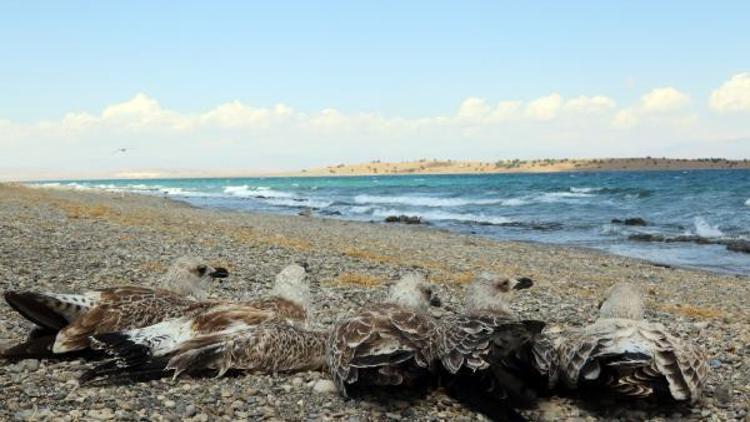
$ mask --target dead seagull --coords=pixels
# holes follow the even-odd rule
[[[536,398],[536,393],[528,384],[528,380],[536,376],[532,356],[533,342],[544,326],[542,321],[522,320],[515,316],[509,306],[515,291],[532,287],[533,281],[527,277],[509,278],[489,273],[482,273],[475,278],[467,288],[465,299],[465,307],[462,313],[450,315],[440,320],[440,360],[447,373],[443,379],[449,393],[466,404],[490,417],[506,420],[517,416],[509,405],[531,405]]]
[[[255,370],[274,372],[319,368],[323,365],[325,333],[306,329],[311,307],[311,295],[304,268],[295,264],[287,267],[278,274],[268,297],[242,302],[212,302],[199,312],[138,329],[93,335],[94,348],[104,350],[113,357],[111,361],[90,370],[81,376],[82,382],[101,377],[140,377],[145,375],[159,377],[173,370],[175,378],[183,372],[216,369],[219,377],[230,369]]]
[[[88,291],[80,294],[69,294],[7,291],[4,296],[7,303],[24,317],[38,326],[42,334],[32,336],[28,341],[4,351],[2,357],[12,359],[50,357],[57,355],[87,349],[92,334],[146,326],[168,318],[181,316],[199,306],[195,300],[205,298],[207,288],[211,280],[228,277],[228,271],[220,267],[212,267],[199,258],[183,257],[177,259],[159,280],[157,288],[134,286],[115,287]]]
[[[656,397],[670,400],[696,402],[700,397],[708,370],[706,356],[692,344],[669,334],[663,325],[646,321],[643,317],[644,300],[638,289],[631,284],[620,282],[609,288],[600,307],[598,320],[583,329],[562,331],[552,338],[560,362],[550,362],[551,376],[560,378],[560,382],[569,389],[582,389],[589,387],[629,398],[641,398]]]
[[[429,375],[437,359],[437,346],[434,342],[437,335],[436,321],[427,312],[430,305],[440,305],[432,286],[427,283],[422,275],[414,273],[405,276],[392,286],[386,303],[376,304],[363,309],[353,316],[342,320],[335,324],[327,343],[326,361],[338,390],[344,397],[348,397],[350,387],[357,385],[394,386],[411,385],[424,375]]]

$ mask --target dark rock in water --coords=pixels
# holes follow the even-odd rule
[[[611,223],[616,224],[622,224],[630,226],[647,226],[648,224],[644,219],[639,217],[634,217],[636,218],[627,218],[623,220],[621,219],[613,219],[612,218]]]
[[[628,240],[638,241],[655,242],[663,242],[667,241],[667,237],[663,236],[663,235],[643,233],[637,233],[628,236]]]
[[[495,223],[486,221],[476,222],[468,221],[464,223],[471,224],[476,224],[482,226],[492,226],[509,227],[526,228],[534,230],[542,230],[546,231],[551,230],[559,230],[563,228],[563,224],[555,222],[511,222]]]
[[[340,216],[343,214],[339,211],[335,210],[322,210],[321,209],[320,214],[330,216]]]
[[[417,216],[400,215],[398,216],[387,216],[384,221],[387,223],[392,223],[413,224],[424,224],[426,223],[421,217]]]
[[[695,235],[689,235],[667,236],[660,234],[638,233],[628,236],[628,240],[640,241],[661,242],[672,243],[679,242],[705,244],[719,244],[723,242],[710,239]]]
[[[750,241],[744,240],[734,240],[726,242],[726,248],[730,251],[746,253],[750,253]]]

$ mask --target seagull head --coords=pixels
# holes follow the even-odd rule
[[[440,298],[437,296],[435,287],[426,281],[423,275],[418,273],[408,273],[391,286],[389,294],[389,302],[418,311],[427,311],[430,306],[441,306]]]
[[[599,306],[599,319],[615,318],[637,320],[643,319],[644,305],[643,298],[639,289],[632,284],[625,282],[618,282],[609,288],[604,295],[604,299]]]
[[[509,305],[513,298],[516,291],[529,288],[533,286],[533,281],[527,277],[506,277],[488,272],[483,272],[476,276],[467,289],[465,299],[465,307],[467,312],[474,312],[482,310],[486,310],[496,312],[511,313]]]
[[[198,299],[205,299],[207,295],[207,289],[210,283],[217,279],[222,279],[228,277],[229,273],[226,268],[211,265],[201,258],[188,256],[184,256],[175,260],[162,279],[161,286],[166,289]]]
[[[296,264],[291,264],[286,267],[276,276],[273,288],[271,292],[272,295],[288,300],[303,307],[304,309],[309,311],[312,300],[309,283],[306,278],[307,272],[303,266]]]

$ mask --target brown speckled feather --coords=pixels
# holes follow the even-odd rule
[[[138,287],[119,287],[99,290],[100,298],[98,303],[59,332],[53,350],[58,353],[84,349],[89,345],[89,336],[96,334],[144,327],[164,320],[197,313],[211,306],[215,302],[197,302],[182,295],[167,290]]]
[[[269,373],[318,369],[324,366],[325,342],[328,333],[308,330],[282,322],[270,322],[241,328],[221,334],[214,334],[197,337],[185,342],[172,354],[166,369],[174,369],[176,378],[181,372],[205,369],[217,369],[219,377],[231,368],[243,370],[258,371]]]
[[[583,329],[562,333],[558,341],[558,353],[562,380],[568,388],[575,388],[584,383],[598,383],[615,393],[627,396],[643,398],[659,393],[669,394],[674,400],[695,401],[699,399],[708,370],[705,356],[695,347],[669,334],[661,324],[623,319],[605,319]]]
[[[335,325],[327,342],[326,360],[335,382],[341,393],[347,395],[346,386],[360,382],[368,384],[385,385],[399,385],[409,378],[411,370],[417,368],[430,369],[437,358],[436,338],[438,334],[436,323],[432,317],[404,309],[396,305],[384,304],[361,311],[356,315],[339,322]]]

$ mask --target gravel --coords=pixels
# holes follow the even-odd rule
[[[646,262],[580,249],[495,241],[440,231],[430,227],[360,223],[307,217],[240,213],[200,209],[159,197],[90,192],[32,189],[14,185],[0,185],[0,269],[2,290],[50,290],[68,292],[113,285],[153,283],[174,258],[188,254],[199,255],[231,270],[230,278],[212,288],[213,297],[238,299],[266,294],[275,274],[291,262],[307,263],[315,301],[315,325],[323,327],[363,305],[384,299],[385,283],[412,269],[424,270],[435,283],[447,308],[457,308],[462,300],[462,287],[480,270],[532,277],[536,286],[519,293],[513,306],[520,316],[575,326],[593,321],[599,296],[615,281],[626,280],[641,286],[647,293],[648,317],[669,327],[677,335],[694,340],[708,352],[712,369],[702,401],[694,406],[663,407],[652,403],[622,404],[588,403],[575,399],[554,397],[542,400],[537,408],[523,413],[532,420],[749,420],[750,376],[750,278],[659,266]],[[324,373],[270,374],[241,374],[218,379],[185,377],[125,385],[97,384],[78,386],[76,377],[92,363],[81,361],[28,361],[0,364],[0,385],[4,390],[0,406],[0,420],[123,420],[142,419],[175,421],[252,420],[476,420],[480,417],[438,389],[422,397],[386,396],[384,401],[345,400],[333,392],[334,387]],[[23,339],[32,326],[8,307],[0,304],[0,348]]]

